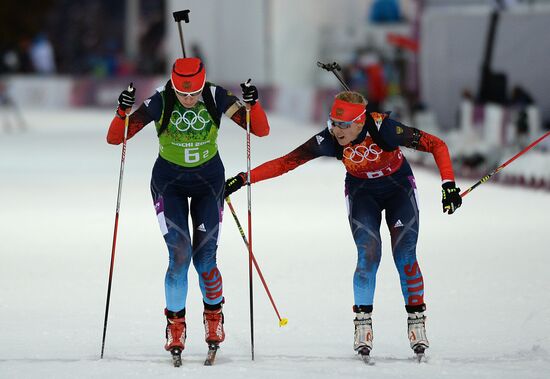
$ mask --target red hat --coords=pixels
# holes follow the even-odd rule
[[[174,88],[177,92],[191,93],[200,91],[204,86],[206,78],[206,74],[204,66],[202,62],[199,58],[178,58],[173,65],[171,76],[171,81]]]

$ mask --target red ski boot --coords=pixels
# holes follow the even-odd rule
[[[175,349],[183,350],[185,346],[186,334],[185,308],[178,312],[174,312],[165,310],[165,314],[167,318],[166,335],[166,340],[165,349],[168,351],[172,351]]]
[[[224,316],[222,310],[222,303],[215,305],[211,305],[205,304],[205,307],[203,315],[203,320],[205,328],[205,341],[210,345],[218,345],[225,340],[225,334],[223,326],[224,320]]]

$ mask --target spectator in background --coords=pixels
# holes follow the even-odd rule
[[[370,9],[369,21],[373,23],[388,23],[397,22],[401,21],[401,15],[400,8],[398,0],[374,0]]]
[[[533,105],[534,103],[533,97],[528,93],[525,89],[518,85],[517,85],[513,87],[511,95],[511,101],[512,105],[518,106],[524,108],[525,108],[530,105]]]
[[[24,132],[27,128],[27,125],[18,106],[9,93],[8,87],[5,81],[0,77],[0,113],[2,116],[2,125],[4,130],[9,133],[14,129]]]
[[[16,55],[16,64],[14,67],[16,72],[23,73],[30,73],[34,71],[33,65],[30,56],[30,49],[31,43],[30,39],[26,37],[21,37],[17,43],[17,47],[15,51]]]
[[[17,72],[20,64],[19,59],[17,52],[13,49],[6,49],[1,52],[0,73],[6,73],[4,72],[10,73]]]
[[[143,32],[140,37],[140,47],[139,51],[140,59],[137,60],[137,67],[140,72],[146,74],[159,73],[164,72],[166,66],[164,38],[165,33],[164,18],[163,12],[159,11],[157,13],[147,16],[147,24],[143,26]],[[192,53],[190,56],[200,58],[200,57]]]
[[[199,44],[195,42],[191,44],[191,55],[196,57],[200,59],[206,65],[205,57]]]
[[[510,105],[515,112],[516,143],[522,148],[526,147],[528,143],[529,131],[529,122],[527,110],[529,106],[535,105],[532,97],[525,89],[518,85],[516,85],[512,91],[510,99]]]
[[[365,95],[368,100],[367,109],[370,112],[378,112],[382,111],[382,104],[387,96],[387,85],[384,73],[384,69],[379,54],[374,51],[368,50],[358,51],[353,64],[347,70],[347,78],[352,90],[356,91]]]
[[[39,33],[34,39],[30,47],[29,52],[30,57],[35,72],[41,74],[52,74],[56,72],[56,67],[54,54],[54,50],[52,45],[44,33]]]

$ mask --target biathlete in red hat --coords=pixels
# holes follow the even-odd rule
[[[460,189],[455,186],[453,169],[446,144],[437,137],[389,118],[389,113],[367,113],[365,97],[355,92],[341,92],[335,98],[325,129],[285,156],[266,162],[251,171],[251,182],[254,183],[281,175],[311,160],[321,156],[337,157],[346,167],[345,192],[349,215],[349,222],[358,252],[357,266],[353,277],[355,324],[354,349],[363,356],[368,356],[372,347],[372,312],[377,270],[381,259],[381,247],[380,228],[382,211],[386,210],[386,222],[391,236],[393,257],[399,275],[408,318],[408,334],[411,348],[420,356],[429,345],[425,329],[424,281],[416,256],[416,249],[419,227],[419,213],[415,180],[411,168],[399,147],[403,146],[421,151],[432,153],[441,175],[443,212],[453,213],[461,204]],[[242,187],[246,179],[245,173],[240,174],[226,181],[226,196]]]
[[[154,165],[151,182],[151,192],[159,224],[169,252],[169,263],[165,278],[166,314],[167,320],[165,349],[179,354],[185,347],[186,325],[185,319],[188,284],[187,272],[192,261],[197,271],[204,304],[205,340],[210,345],[219,345],[225,338],[224,328],[222,278],[216,263],[216,254],[224,203],[224,168],[218,152],[217,139],[221,116],[224,114],[246,130],[246,106],[250,107],[251,132],[258,136],[266,136],[269,132],[269,124],[265,113],[258,101],[258,92],[255,86],[242,84],[244,105],[239,99],[222,87],[206,81],[206,69],[199,58],[183,58],[176,60],[173,66],[170,80],[150,97],[131,115],[127,116],[135,102],[135,91],[124,90],[119,98],[116,114],[110,125],[107,137],[108,144],[119,144],[123,142],[125,118],[129,116],[128,139],[132,137],[153,120],[159,140],[159,155]],[[189,232],[188,218],[191,213],[193,234]]]

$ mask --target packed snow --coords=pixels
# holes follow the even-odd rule
[[[202,306],[195,269],[190,268],[187,308],[188,337],[181,368],[173,368],[169,354],[164,351],[164,277],[168,255],[160,233],[149,191],[150,174],[158,149],[152,124],[128,142],[109,319],[104,358],[100,359],[101,343],[119,172],[121,147],[108,145],[104,137],[113,112],[106,110],[79,111],[32,111],[25,114],[31,129],[0,134],[0,196],[3,200],[0,216],[0,378],[123,378],[127,377],[322,378],[548,378],[550,374],[550,235],[549,231],[550,193],[486,183],[469,194],[456,214],[449,216],[441,212],[439,174],[413,165],[420,193],[421,225],[418,254],[425,281],[430,346],[428,363],[415,363],[406,335],[406,317],[397,274],[389,249],[389,235],[383,222],[383,251],[374,306],[374,366],[366,366],[353,352],[352,276],[355,268],[356,252],[347,222],[343,188],[344,168],[337,160],[317,159],[281,177],[256,184],[252,190],[253,249],[281,316],[290,321],[282,328],[258,278],[254,282],[254,317],[255,361],[251,361],[247,251],[227,206],[217,260],[224,279],[226,341],[222,344],[215,366],[203,367],[206,350],[202,320]],[[298,123],[277,115],[270,115],[271,136],[252,139],[252,166],[290,151],[324,126]],[[228,177],[246,169],[245,132],[224,118],[218,142]],[[232,201],[246,230],[247,200],[245,189],[232,196]],[[463,190],[474,183],[458,179]]]

